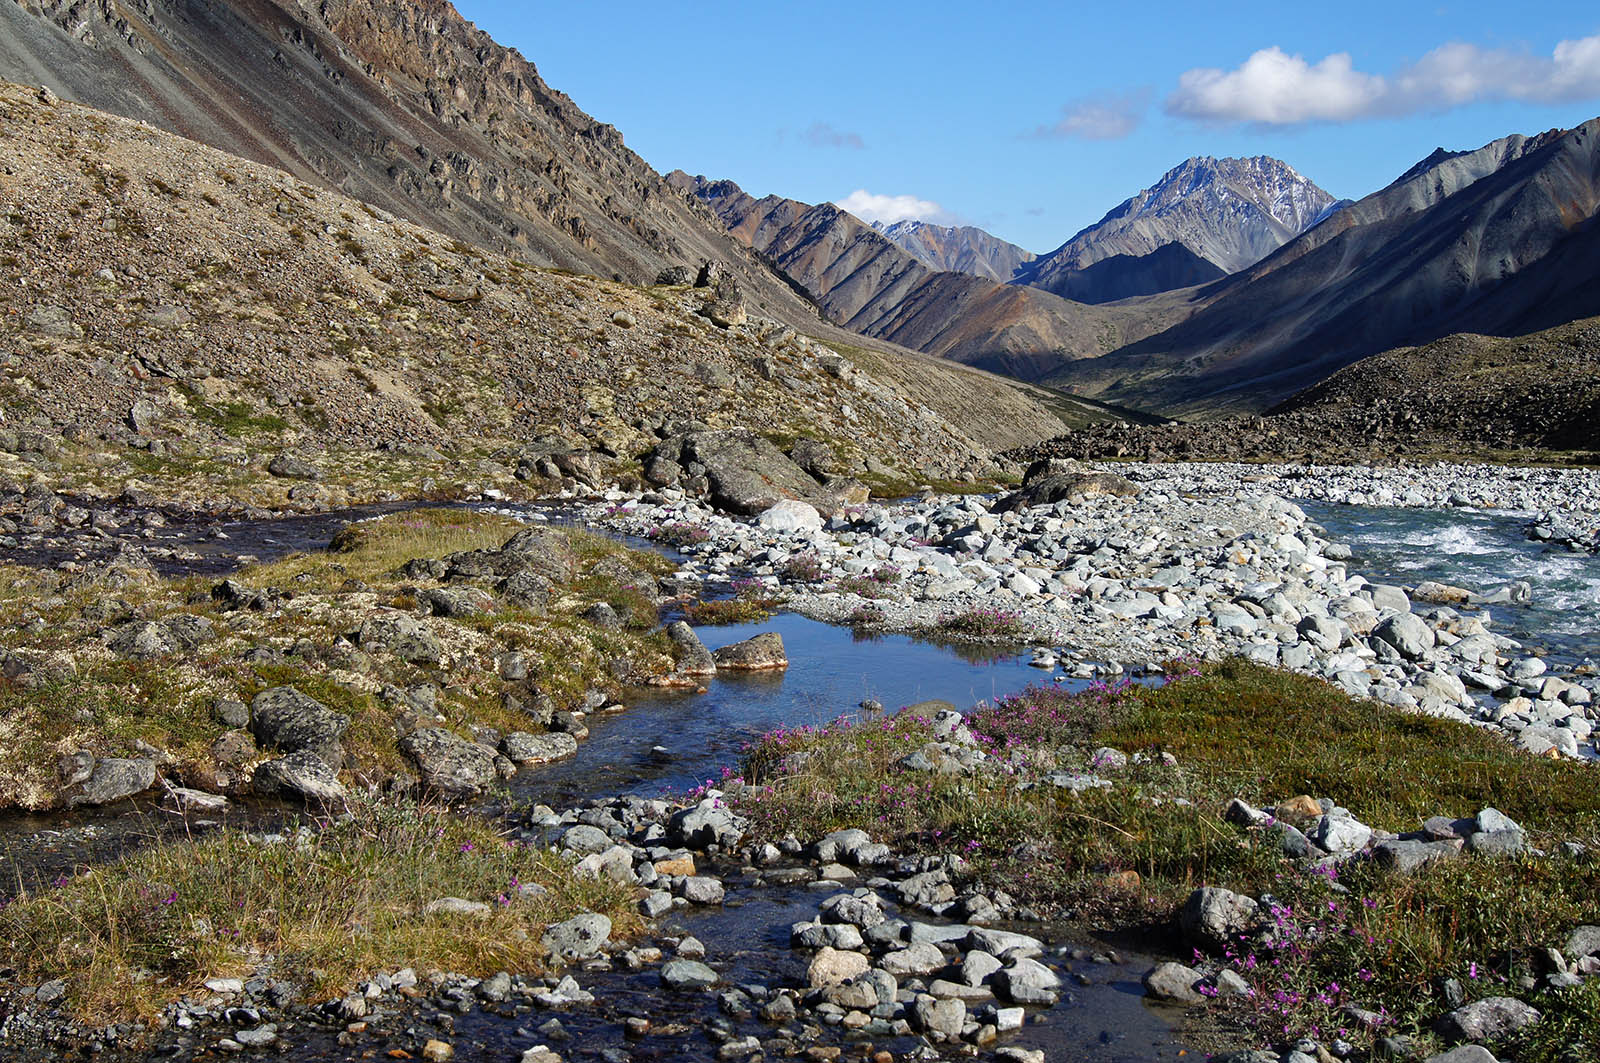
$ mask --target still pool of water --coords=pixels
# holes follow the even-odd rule
[[[1430,579],[1486,595],[1519,580],[1529,583],[1533,595],[1529,604],[1490,605],[1494,631],[1511,637],[1561,670],[1569,670],[1585,658],[1600,656],[1600,557],[1530,540],[1523,531],[1528,516],[1505,512],[1456,509],[1417,509],[1302,503],[1304,511],[1327,530],[1330,539],[1347,544],[1354,551],[1348,568],[1375,581],[1411,585]]]
[[[712,650],[769,630],[781,634],[791,666],[779,673],[723,674],[709,681],[707,694],[648,690],[633,698],[626,713],[590,717],[591,736],[568,761],[521,773],[511,784],[520,797],[556,805],[603,794],[682,792],[721,776],[722,768],[737,768],[742,747],[757,736],[776,727],[823,726],[843,715],[855,714],[864,698],[876,699],[888,712],[927,699],[944,699],[965,710],[977,702],[1016,693],[1031,683],[1051,683],[1052,673],[1028,666],[1026,655],[941,646],[899,635],[869,637],[792,614],[780,614],[763,623],[701,628],[699,634]]]

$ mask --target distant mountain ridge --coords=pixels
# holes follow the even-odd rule
[[[1028,380],[1054,370],[1065,359],[1094,357],[1173,323],[1185,310],[1159,304],[1132,310],[1084,306],[1033,288],[1003,284],[966,273],[933,270],[878,231],[832,203],[811,205],[777,196],[755,199],[731,181],[714,181],[677,171],[667,176],[670,184],[708,205],[736,238],[750,246],[817,304],[829,320],[864,335]]]
[[[1455,333],[1517,335],[1600,313],[1600,118],[1573,129],[1502,138],[1471,152],[1435,152],[1385,188],[1333,214],[1261,262],[1204,290],[1196,313],[1171,328],[1126,346],[1088,366],[1064,364],[1050,380],[1105,400],[1176,415],[1264,409],[1368,354],[1422,344]]]
[[[1251,158],[1194,157],[1168,171],[1157,183],[1130,198],[1053,251],[1026,265],[1016,280],[1064,295],[1072,289],[1075,275],[1102,260],[1121,254],[1136,260],[1176,242],[1216,270],[1194,269],[1190,283],[1205,283],[1205,273],[1233,273],[1250,266],[1326,217],[1341,202],[1280,160],[1259,155]]]
[[[1036,258],[1034,254],[974,226],[945,226],[914,219],[891,223],[873,222],[870,226],[928,267],[937,271],[959,272],[1001,282],[1010,282],[1022,267]]]

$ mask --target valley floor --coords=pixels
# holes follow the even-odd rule
[[[1,913],[10,981],[0,981],[0,1054],[42,1059],[75,1042],[192,1057],[277,1044],[317,1059],[359,1049],[440,1058],[480,1051],[548,1063],[567,1051],[640,1045],[707,1060],[885,1051],[892,1058],[1068,1058],[1097,992],[1133,963],[1089,928],[1132,930],[1157,956],[1140,967],[1149,997],[1189,1008],[1183,1021],[1206,1042],[1273,1046],[1257,1059],[1495,1058],[1446,1050],[1471,1043],[1524,1060],[1566,1060],[1600,1014],[1600,804],[1594,796],[1592,644],[1531,629],[1530,599],[1555,592],[1534,580],[1381,582],[1356,573],[1360,557],[1301,508],[1363,506],[1513,521],[1531,558],[1590,560],[1600,503],[1600,473],[1547,469],[1043,465],[1013,497],[937,496],[847,508],[829,518],[787,502],[750,521],[721,517],[671,488],[567,500],[594,526],[656,540],[666,557],[539,521],[527,510],[406,510],[350,527],[332,549],[245,568],[227,578],[157,575],[132,552],[55,571],[13,567],[4,640],[7,804],[83,808],[53,829],[78,837],[158,784],[201,839],[171,838],[89,866],[68,858],[54,881],[25,881]],[[777,608],[851,625],[862,639],[915,633],[891,659],[929,674],[959,646],[994,694],[909,705],[811,703],[805,676],[830,664],[757,632]],[[725,755],[718,782],[656,800],[647,764],[679,755],[663,726],[706,685],[737,701],[740,667],[775,669],[798,714]],[[546,803],[538,781],[572,754],[594,769]],[[1124,1058],[1147,1058],[1173,1042],[1154,1011]],[[747,905],[770,905],[788,927],[734,925]],[[253,822],[217,828],[225,799],[252,810]]]

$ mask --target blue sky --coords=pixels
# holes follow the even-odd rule
[[[461,14],[534,62],[543,77],[593,116],[619,127],[629,145],[654,167],[735,180],[749,192],[858,205],[858,213],[913,214],[939,221],[976,224],[1034,251],[1049,250],[1190,155],[1278,156],[1337,196],[1358,198],[1382,186],[1437,147],[1471,149],[1504,135],[1572,125],[1600,115],[1600,9],[1592,3],[1343,3],[1334,7],[1279,3],[1198,4],[846,3],[723,5],[618,2],[602,5],[459,0]]]

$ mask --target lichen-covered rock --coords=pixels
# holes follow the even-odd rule
[[[127,759],[119,758],[99,758],[95,762],[79,793],[68,798],[67,804],[71,807],[103,805],[130,797],[149,789],[155,783],[156,765],[152,758]]]
[[[310,804],[328,804],[342,799],[346,793],[334,770],[318,757],[308,752],[296,752],[284,757],[264,762],[255,769],[252,780],[253,790],[262,795],[295,798]]]
[[[559,733],[534,734],[526,732],[512,732],[502,739],[501,750],[508,759],[518,765],[544,763],[575,754],[578,749],[578,741],[569,734]]]
[[[363,647],[385,647],[390,654],[404,661],[421,664],[438,665],[443,659],[443,647],[427,625],[410,614],[390,609],[370,616],[361,625],[358,638]]]
[[[336,771],[343,762],[342,739],[350,724],[349,717],[334,711],[293,687],[275,687],[256,695],[251,704],[249,730],[263,748],[289,753],[306,752],[322,760]]]
[[[566,960],[579,960],[591,958],[601,951],[609,939],[612,928],[611,920],[602,914],[594,913],[584,913],[549,927],[540,940],[545,950],[558,958]]]
[[[494,751],[482,745],[467,741],[442,728],[421,728],[405,736],[400,742],[400,749],[416,763],[422,783],[428,788],[448,796],[470,796],[481,792],[498,780]]]

